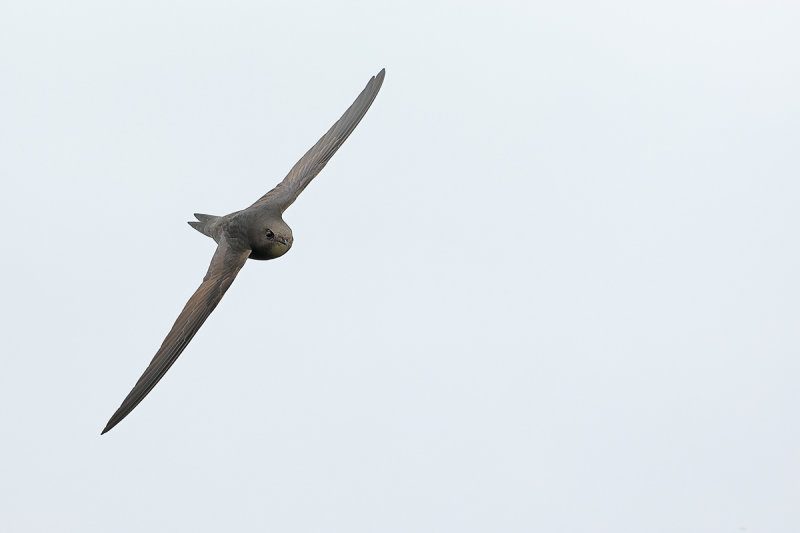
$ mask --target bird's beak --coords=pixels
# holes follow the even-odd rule
[[[287,239],[281,239],[280,242],[287,246],[289,245],[289,243]]]

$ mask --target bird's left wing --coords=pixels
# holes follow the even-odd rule
[[[118,409],[110,419],[101,434],[106,433],[128,415],[146,396],[170,368],[217,305],[246,261],[251,250],[233,247],[224,236],[220,241],[203,282],[188,301],[148,367]]]
[[[298,196],[316,175],[322,170],[333,155],[350,135],[369,109],[381,87],[385,76],[385,69],[382,69],[377,75],[373,76],[356,99],[340,118],[306,153],[294,166],[280,183],[249,207],[256,207],[267,203],[277,205],[282,213],[295,201]]]

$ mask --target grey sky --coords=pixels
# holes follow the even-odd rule
[[[790,532],[800,530],[800,429],[798,196],[800,125],[799,8],[792,2],[500,2],[296,3],[232,2],[19,2],[0,4],[0,167],[4,232],[0,397],[0,524],[4,531],[307,531]],[[244,207],[275,185],[383,66],[388,70],[383,88],[362,124],[285,215],[296,241],[285,258],[247,264],[218,308],[159,386],[118,428],[101,438],[98,433],[147,364],[208,266],[214,244],[185,224],[193,212],[222,214]]]

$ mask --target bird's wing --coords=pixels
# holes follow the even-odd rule
[[[333,155],[353,131],[370,107],[381,87],[385,74],[384,68],[377,75],[372,77],[364,89],[342,116],[293,167],[285,178],[274,188],[254,203],[251,208],[267,203],[279,206],[282,213],[287,209],[310,182],[324,167]]]
[[[217,305],[246,261],[251,251],[247,249],[240,249],[230,245],[227,239],[223,237],[212,259],[207,273],[202,283],[188,301],[151,362],[131,391],[110,419],[101,434],[105,433],[121,421],[140,403],[170,368]]]

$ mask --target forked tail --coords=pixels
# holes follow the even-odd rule
[[[195,213],[194,215],[198,221],[190,221],[187,223],[200,232],[210,237],[214,237],[212,231],[214,224],[220,217],[206,214]]]

